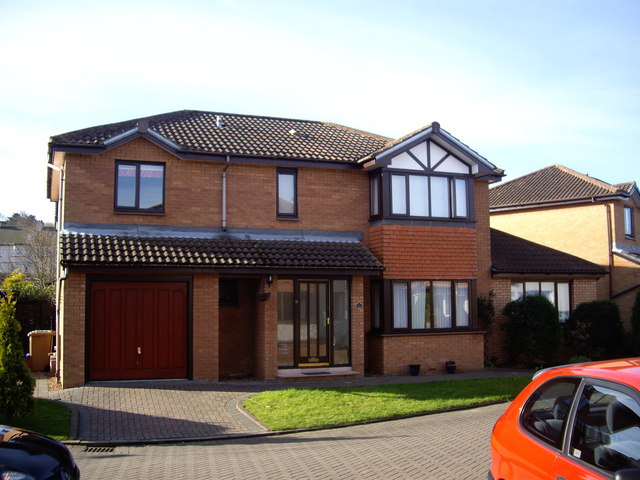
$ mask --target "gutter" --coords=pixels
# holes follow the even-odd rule
[[[227,231],[227,170],[230,165],[230,156],[226,155],[225,165],[222,171],[222,210],[221,227],[223,232],[226,233]]]
[[[57,221],[56,229],[57,233],[56,252],[56,330],[55,335],[56,339],[55,343],[56,347],[56,367],[55,376],[59,379],[60,367],[61,363],[57,353],[60,351],[60,323],[61,301],[61,296],[62,282],[67,278],[67,269],[61,266],[61,254],[60,239],[62,227],[62,209],[64,193],[63,187],[65,182],[64,175],[64,169],[48,162],[47,167],[59,173],[58,199],[57,204],[57,213],[56,211]]]

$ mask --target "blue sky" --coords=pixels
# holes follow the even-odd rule
[[[434,121],[502,169],[509,180],[546,166],[560,164],[611,183],[640,180],[637,148],[640,141],[640,0],[573,0],[327,1],[276,0],[262,1],[119,1],[99,2],[4,0],[0,1],[0,215],[23,211],[52,222],[55,208],[46,198],[47,143],[50,136],[81,128],[182,109],[192,109],[329,121],[396,138]]]

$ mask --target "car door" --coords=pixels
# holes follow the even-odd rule
[[[599,480],[613,478],[614,473],[623,469],[640,469],[640,408],[637,391],[616,383],[586,379],[582,387],[575,408],[575,412],[571,417],[571,425],[564,454],[556,460],[555,471],[557,480]],[[632,478],[640,478],[640,470]]]
[[[554,467],[562,455],[563,441],[570,416],[572,404],[580,383],[579,379],[568,377],[562,377],[545,383],[538,388],[530,397],[524,405],[519,420],[519,425],[522,435],[507,439],[510,445],[509,472],[507,479],[556,480]]]

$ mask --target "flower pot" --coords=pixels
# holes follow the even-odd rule
[[[446,365],[446,370],[448,374],[454,374],[456,371],[456,365]]]
[[[411,376],[418,376],[419,374],[420,368],[420,364],[413,364],[409,365],[409,372]]]

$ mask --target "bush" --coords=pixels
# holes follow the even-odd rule
[[[7,290],[12,292],[14,300],[19,303],[28,304],[54,303],[55,295],[55,284],[44,286],[39,286],[27,280],[24,274],[17,270],[15,270],[6,277],[2,284],[2,290]]]
[[[576,355],[581,355],[596,360],[615,358],[624,354],[625,336],[618,306],[613,302],[606,300],[599,300],[580,304],[572,314],[568,322],[567,337],[567,343],[574,351]]]
[[[10,424],[14,417],[24,415],[33,411],[34,405],[33,391],[35,387],[35,383],[26,364],[22,347],[19,337],[20,325],[15,317],[16,305],[8,280],[2,283],[5,296],[0,299],[0,409],[4,414],[5,423]]]
[[[509,359],[512,364],[530,368],[552,363],[555,354],[560,344],[561,336],[561,331],[556,307],[545,297],[539,296],[528,296],[523,299],[511,302],[505,306],[503,313],[509,319],[502,325],[507,335],[505,346]]]
[[[636,297],[634,304],[632,308],[631,316],[632,340],[632,355],[636,356],[640,354],[640,289],[636,295]]]

